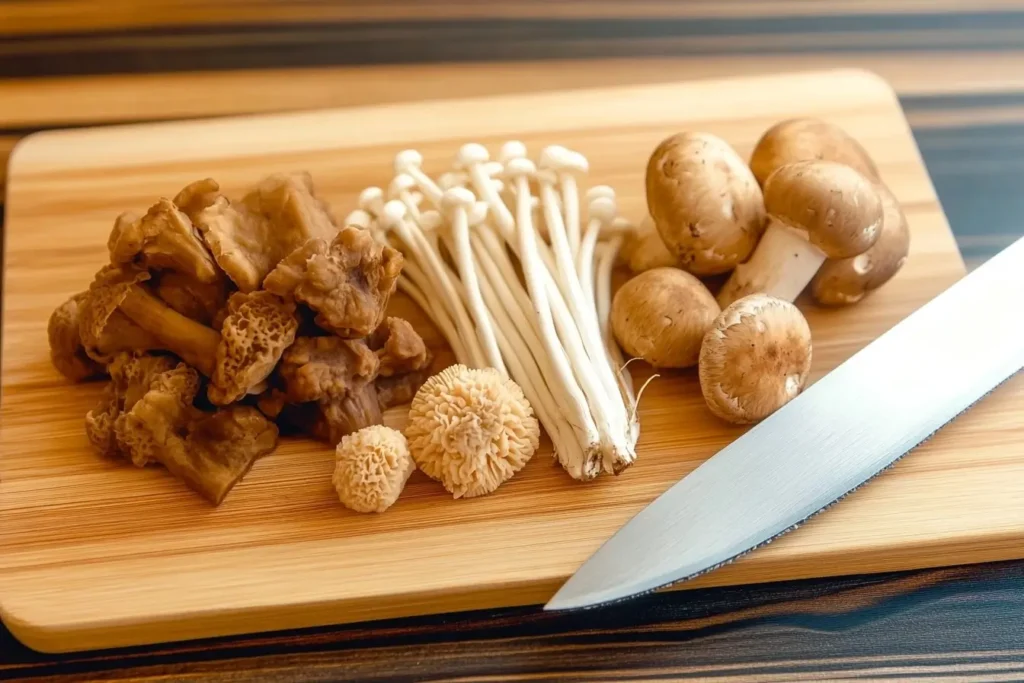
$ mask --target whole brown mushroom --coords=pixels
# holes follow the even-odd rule
[[[693,275],[675,268],[655,268],[636,276],[620,287],[613,298],[610,319],[615,338],[627,354],[641,358],[656,368],[686,368],[697,364],[702,339],[720,312],[719,306],[707,287]]]
[[[771,173],[783,166],[800,161],[821,160],[834,161],[851,167],[872,180],[879,179],[878,169],[865,149],[839,126],[819,119],[806,117],[783,120],[769,128],[758,141],[751,155],[750,167],[759,184],[763,187]]]
[[[665,245],[677,257],[681,267],[699,277],[726,273],[749,256],[763,233],[765,213],[761,189],[749,168],[728,143],[708,133],[688,132],[669,136],[656,147],[647,164],[645,181],[648,210]]]

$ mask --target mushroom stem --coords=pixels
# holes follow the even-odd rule
[[[597,252],[596,277],[596,308],[602,336],[610,357],[615,366],[615,370],[623,399],[630,409],[630,417],[628,425],[631,443],[635,446],[638,440],[640,426],[636,411],[638,399],[635,394],[631,375],[627,369],[620,349],[614,338],[609,321],[612,297],[611,292],[612,275],[618,252],[623,244],[624,238],[620,235],[616,235]]]
[[[221,336],[217,331],[183,316],[138,286],[131,286],[118,308],[141,329],[149,333],[159,341],[165,349],[179,356],[188,364],[194,367],[207,377],[212,377],[217,350],[220,344]]]
[[[779,220],[773,218],[753,254],[747,262],[738,264],[719,294],[718,299],[720,307],[724,308],[733,302],[750,294],[763,293],[788,302],[794,301],[813,278],[826,259],[826,253],[810,243],[805,232],[796,229]]]

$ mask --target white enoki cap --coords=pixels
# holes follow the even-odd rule
[[[459,208],[467,210],[474,206],[476,199],[475,195],[469,190],[463,187],[454,187],[445,191],[441,203],[441,207],[445,212],[450,214]]]
[[[542,150],[538,165],[541,169],[550,169],[556,171],[565,171],[577,173],[586,173],[589,168],[588,161],[583,155],[568,149],[560,145],[550,145]]]
[[[422,154],[416,150],[412,149],[401,150],[395,157],[394,162],[395,173],[398,174],[406,173],[410,168],[414,168],[418,169],[422,166],[423,160]]]
[[[459,150],[456,157],[456,167],[466,167],[473,164],[482,164],[488,162],[490,158],[488,151],[482,144],[470,142],[463,145]]]
[[[373,216],[378,217],[383,213],[384,207],[384,194],[382,189],[378,187],[372,186],[363,190],[358,199],[358,204],[359,208],[367,212]]]
[[[390,227],[405,220],[407,213],[407,208],[405,204],[398,200],[389,200],[383,207],[381,218],[385,225]]]
[[[502,163],[507,165],[510,161],[527,157],[527,149],[524,143],[516,140],[512,140],[503,144],[500,153],[499,158]]]
[[[388,192],[389,196],[393,198],[400,196],[401,192],[406,192],[417,186],[417,183],[413,177],[405,173],[398,173],[392,180],[389,185]]]
[[[363,229],[368,229],[373,222],[373,216],[368,212],[362,209],[356,209],[347,215],[344,220],[345,226],[354,226]]]
[[[591,219],[600,221],[606,224],[611,223],[616,217],[618,209],[614,191],[611,187],[599,185],[590,188],[586,194],[588,206],[588,214]]]

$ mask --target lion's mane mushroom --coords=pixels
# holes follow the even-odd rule
[[[331,480],[343,505],[354,511],[363,513],[384,512],[396,502],[410,476],[415,470],[415,464],[411,456],[406,438],[398,431],[382,425],[371,425],[342,438],[336,449],[336,466]]]
[[[747,165],[724,140],[706,133],[681,133],[666,138],[655,148],[647,163],[645,181],[648,210],[666,247],[677,256],[681,267],[698,276],[726,273],[749,256],[763,233],[765,213],[762,191]]]
[[[830,161],[808,161],[782,166],[770,176],[765,186],[765,202],[770,218],[767,231],[748,261],[737,266],[719,293],[718,300],[722,308],[751,293],[764,293],[793,302],[811,280],[827,258],[844,259],[863,253],[874,244],[879,235],[883,216],[883,207],[877,191],[869,180],[849,166]]]
[[[762,294],[754,294],[734,302],[725,308],[705,336],[701,347],[698,374],[703,395],[710,411],[717,416],[732,423],[745,424],[760,421],[797,396],[805,386],[811,363],[812,346],[810,329],[803,315],[793,303]]]
[[[705,285],[693,275],[675,268],[656,268],[637,275],[621,286],[613,298],[610,316],[614,336],[625,352],[632,356],[641,358],[656,368],[686,368],[697,364],[702,339],[720,312],[717,302]]]
[[[108,244],[111,263],[117,265],[128,265],[155,270],[170,270],[190,276],[200,283],[215,283],[221,276],[220,272],[192,224],[191,220],[169,200],[162,198],[140,218],[125,214],[119,216],[109,237]]]
[[[347,226],[336,234],[333,241],[318,239],[310,240],[284,259],[265,279],[263,288],[280,296],[304,303],[317,312],[316,324],[345,338],[365,337],[373,332],[382,322],[391,296],[395,291],[404,260],[401,252],[389,246],[378,243],[369,231]]]
[[[382,420],[374,383],[379,367],[379,359],[363,340],[348,340],[335,337],[303,337],[297,339],[285,352],[276,373],[276,379],[282,386],[280,393],[275,396],[273,391],[261,404],[268,412],[285,409],[279,402],[282,397],[290,404],[298,405],[300,409],[289,414],[303,422],[310,420],[309,410],[302,410],[302,404],[315,404],[319,410],[312,417],[311,429],[316,437],[335,445],[346,435],[373,424],[380,424]]]
[[[147,272],[128,267],[108,265],[99,271],[79,304],[79,332],[86,354],[95,361],[105,364],[119,351],[145,351],[163,348],[160,341],[153,335],[143,329],[118,309],[128,295],[138,287],[138,283],[148,280],[150,276]]]
[[[430,477],[441,482],[455,498],[472,497],[490,493],[524,467],[539,446],[540,427],[532,408],[518,385],[492,368],[472,369],[457,363],[429,378],[413,398],[405,432],[413,458],[420,469]]]
[[[877,168],[867,152],[856,140],[838,126],[815,118],[794,118],[779,122],[765,131],[755,146],[750,159],[750,167],[758,182],[763,186],[772,172],[781,167],[795,162],[817,160],[832,161],[848,165],[870,179],[877,180],[879,176]]]
[[[80,320],[81,308],[88,296],[88,292],[82,292],[72,296],[54,310],[48,321],[47,333],[52,364],[66,378],[75,382],[82,381],[103,375],[105,370],[103,365],[89,357],[82,340],[80,330]]]
[[[884,285],[901,269],[908,255],[910,240],[909,227],[898,200],[885,185],[875,184],[884,209],[879,238],[868,250],[856,256],[840,259],[828,259],[818,271],[811,283],[811,294],[818,303],[831,306],[857,303],[868,293]]]
[[[242,292],[257,290],[266,276],[281,260],[312,238],[332,239],[337,231],[325,203],[315,196],[311,177],[305,173],[275,174],[265,179],[239,202],[233,202],[221,195],[195,215],[195,223],[218,264]]]

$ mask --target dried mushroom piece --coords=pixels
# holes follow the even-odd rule
[[[174,197],[173,202],[194,223],[198,214],[204,209],[213,204],[220,195],[220,186],[213,178],[205,178],[191,183],[185,187]]]
[[[224,310],[228,294],[226,279],[222,278],[213,283],[206,284],[198,282],[186,275],[171,271],[158,274],[155,289],[156,295],[173,309],[186,317],[208,326],[212,326],[219,313]]]
[[[215,283],[220,277],[220,272],[192,224],[191,220],[169,200],[162,198],[139,219],[127,213],[119,216],[108,240],[111,263],[117,265],[128,265],[155,270],[172,270],[190,276],[200,283]]]
[[[171,441],[186,434],[198,410],[191,405],[199,391],[199,378],[195,370],[183,364],[178,364],[174,369],[163,372],[153,378],[146,392],[120,415],[114,421],[114,432],[118,445],[136,466],[142,467],[153,462],[162,462],[163,452]]]
[[[221,328],[221,341],[216,352],[216,365],[207,395],[214,404],[225,405],[235,402],[249,392],[257,389],[271,374],[285,350],[294,343],[298,322],[294,303],[283,301],[269,292],[258,291],[250,293],[235,293],[228,300],[227,313]]]
[[[409,403],[420,388],[430,376],[429,368],[422,369],[388,377],[379,376],[375,382],[378,404],[382,411],[394,406]]]
[[[375,352],[380,362],[379,373],[380,377],[390,377],[424,369],[430,365],[432,357],[423,339],[409,322],[401,318],[391,316],[375,330],[369,341],[370,346]]]
[[[382,420],[374,382],[378,372],[379,362],[377,357],[362,340],[346,340],[335,337],[304,337],[298,339],[283,355],[278,371],[284,395],[291,404],[317,403],[319,412],[312,421],[311,429],[318,438],[337,444],[343,436],[373,424],[379,424]]]
[[[218,264],[244,293],[258,289],[266,276],[281,260],[310,239],[318,238],[330,240],[338,230],[332,221],[325,203],[315,197],[311,177],[305,173],[272,175],[263,181],[239,202],[232,202],[221,195],[195,215],[195,223]]]
[[[330,243],[325,239],[310,240],[290,254],[267,276],[263,284],[265,289],[283,297],[292,298],[307,305],[317,312],[316,324],[344,338],[366,337],[382,323],[389,300],[396,288],[403,264],[402,254],[389,246],[377,243],[369,231],[347,226],[339,232]]]
[[[150,275],[145,271],[109,265],[99,271],[85,296],[80,302],[79,315],[79,331],[85,351],[89,357],[101,363],[108,363],[115,354],[122,351],[147,351],[161,348],[159,340],[141,328],[118,309],[131,291],[140,283],[149,279]]]
[[[89,357],[83,344],[79,328],[81,309],[88,295],[87,291],[74,295],[54,310],[49,319],[47,331],[52,364],[65,377],[76,382],[100,376],[105,373],[104,366]]]

